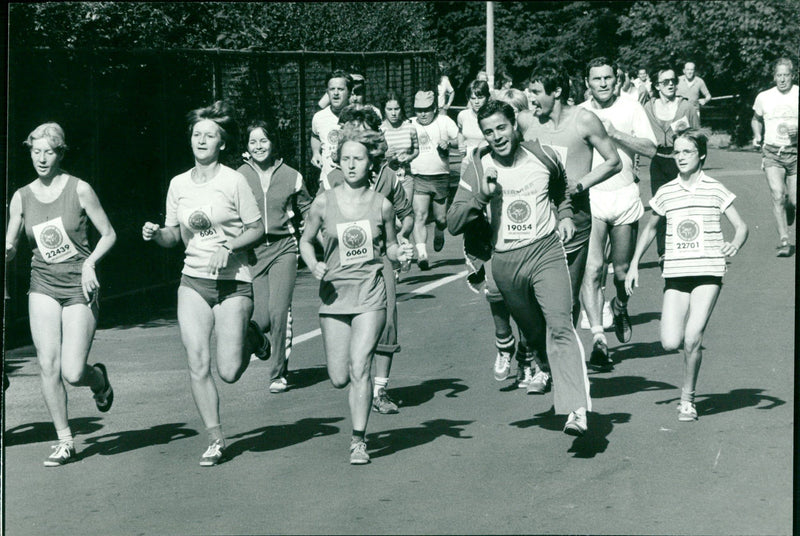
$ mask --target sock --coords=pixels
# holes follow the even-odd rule
[[[601,339],[607,346],[607,340],[605,336],[603,326],[592,326],[591,331],[593,338],[593,343]]]
[[[388,384],[389,379],[385,377],[378,377],[376,376],[373,381],[374,387],[373,392],[373,396],[376,397],[378,396],[380,389],[385,389]]]
[[[365,441],[365,430],[357,430],[353,429],[352,434],[351,443],[361,442]]]
[[[681,395],[681,402],[686,401],[692,403],[694,403],[695,391],[687,391],[683,389],[682,388]]]
[[[500,337],[496,336],[496,346],[499,351],[504,352],[513,353],[515,343],[515,339],[513,334],[505,337]]]
[[[625,289],[625,285],[624,280],[619,280],[614,277],[614,284],[616,291],[616,299],[612,301],[612,307],[618,311],[627,307],[628,297],[627,292]]]
[[[417,243],[416,247],[418,258],[427,258],[426,244],[422,243]]]
[[[216,441],[220,441],[224,447],[225,443],[223,435],[221,431],[221,425],[215,425],[217,426],[207,427],[206,430],[209,438],[210,444]]]
[[[57,435],[59,442],[63,441],[67,441],[72,444],[74,443],[74,439],[73,435],[69,426],[61,430],[57,430]]]

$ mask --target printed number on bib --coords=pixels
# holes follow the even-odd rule
[[[56,218],[39,224],[32,227],[33,232],[37,246],[44,260],[48,263],[54,264],[62,262],[74,256],[78,253],[73,242],[72,242],[67,234],[63,224],[62,218],[60,216]]]
[[[194,234],[197,240],[201,242],[218,242],[224,239],[224,234],[221,228],[213,225],[210,216],[212,210],[210,205],[194,209],[187,218],[187,224]]]
[[[340,264],[346,266],[366,262],[374,259],[372,228],[368,220],[358,220],[360,221],[341,223],[337,224],[337,231],[339,248]]]
[[[702,216],[694,215],[684,213],[676,215],[673,238],[675,247],[673,253],[676,258],[681,258],[700,257],[704,255],[704,246],[703,223]]]
[[[503,240],[507,241],[516,240],[530,240],[536,238],[536,227],[535,198],[532,194],[528,196],[522,195],[513,196],[504,194],[503,199],[502,210],[503,216],[502,220]]]

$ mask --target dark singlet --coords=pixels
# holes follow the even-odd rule
[[[327,190],[322,195],[326,196],[326,207],[322,230],[324,258],[328,271],[320,284],[319,294],[322,301],[319,314],[357,314],[386,308],[386,292],[382,274],[383,264],[381,257],[385,242],[385,233],[382,212],[382,204],[385,197],[372,190],[367,190],[366,196],[371,196],[367,209],[355,218],[346,218],[340,209],[335,190]]]
[[[539,122],[537,117],[533,119],[524,134],[524,140],[531,140],[538,139],[541,144],[549,145],[558,152],[565,167],[568,181],[572,185],[591,171],[593,152],[592,146],[578,134],[577,119],[581,110],[575,108],[572,114],[555,130],[552,120],[543,124]],[[572,239],[564,245],[566,252],[572,252],[588,241],[591,229],[591,213],[588,188],[581,194],[572,196],[572,205],[574,214],[573,221],[576,227],[576,232]]]

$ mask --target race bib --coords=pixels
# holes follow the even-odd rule
[[[369,220],[358,220],[360,221],[341,223],[337,224],[337,230],[339,249],[340,265],[346,266],[373,260],[374,259],[373,240],[372,229]]]
[[[672,131],[676,133],[680,131],[685,130],[690,128],[690,124],[687,118],[684,116],[674,121],[670,125]]]
[[[33,226],[32,229],[37,246],[43,258],[46,262],[51,264],[60,263],[74,256],[78,253],[73,242],[72,242],[67,234],[63,224],[61,216]]]
[[[425,132],[420,133],[418,138],[419,146],[419,152],[429,152],[433,150],[433,145],[430,136]]]
[[[508,195],[504,193],[502,200],[502,212],[503,216],[502,221],[503,241],[524,240],[533,240],[536,236],[536,224],[535,199],[533,195]]]
[[[677,215],[674,230],[674,258],[684,258],[704,256],[704,245],[703,222],[702,216],[692,215],[685,213]]]
[[[206,205],[195,209],[190,213],[187,219],[187,226],[191,229],[194,234],[194,238],[199,242],[204,243],[215,243],[225,239],[224,234],[221,227],[213,225],[211,219],[212,209],[211,205]]]

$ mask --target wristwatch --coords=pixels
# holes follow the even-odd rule
[[[582,193],[584,190],[584,186],[582,183],[578,182],[577,181],[576,188],[576,193]]]

